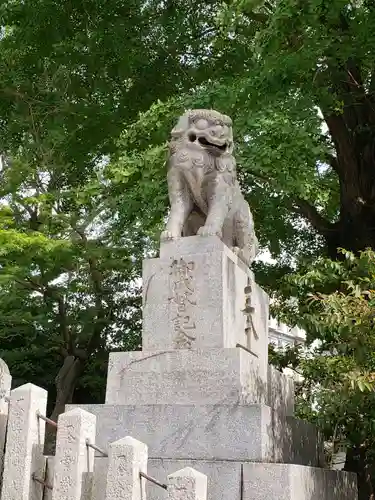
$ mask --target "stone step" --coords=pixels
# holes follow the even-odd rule
[[[358,496],[357,489],[357,477],[354,473],[289,464],[262,464],[248,463],[243,465],[243,500],[267,500],[271,498],[279,500],[357,500]]]
[[[315,426],[292,417],[284,417],[265,405],[218,405],[144,405],[135,406],[127,405],[80,405],[79,407],[97,416],[97,428],[96,443],[102,448],[106,449],[110,443],[128,435],[148,444],[150,457],[168,459],[245,460],[261,462],[276,462],[293,463],[316,466],[322,465],[322,444]],[[67,409],[75,408],[75,405],[68,405]]]
[[[208,500],[354,500],[358,500],[356,474],[339,471],[297,465],[266,463],[246,463],[239,461],[184,460],[149,459],[147,473],[162,483],[166,483],[168,475],[185,467],[191,467],[207,476],[208,482]],[[102,500],[105,494],[107,466],[108,458],[95,458],[93,487],[91,495],[84,496],[84,500]],[[167,492],[159,486],[147,481],[146,486],[146,496],[148,500],[167,500]],[[53,457],[49,457],[48,461],[46,482],[51,485],[53,481]],[[46,490],[45,500],[52,500],[52,495],[50,490]]]
[[[217,348],[215,349],[191,349],[181,350],[141,351],[110,354],[107,383],[106,404],[126,404],[130,405],[147,404],[177,404],[258,403],[266,403],[267,389],[259,375],[257,358],[240,348]]]
[[[357,500],[356,474],[297,465],[263,463],[265,464],[216,461],[183,461],[149,460],[149,474],[162,479],[175,470],[184,467],[189,466],[207,475],[208,479],[208,500],[338,500]],[[163,500],[167,498],[166,492],[151,483],[147,485],[147,500]]]
[[[269,366],[268,370],[268,379],[265,384],[260,376],[258,359],[246,350],[239,348],[218,348],[210,349],[164,350],[151,352],[139,351],[110,354],[107,383],[106,404],[124,404],[131,405],[154,404],[205,404],[245,404],[264,403],[285,414],[292,415],[294,408],[293,380]]]

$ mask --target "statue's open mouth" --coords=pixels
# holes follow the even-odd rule
[[[212,143],[212,141],[208,139],[207,140],[207,136],[202,134],[202,135],[197,136],[197,134],[195,133],[191,133],[187,136],[191,142],[197,143],[201,146],[205,148],[211,149],[214,153],[214,151],[219,152],[221,153],[226,151],[228,146],[227,142],[225,140],[224,142],[220,140],[214,138]]]
[[[222,151],[225,151],[227,147],[226,143],[225,143],[221,145],[212,143],[208,141],[205,137],[199,137],[198,140],[199,144],[203,146],[204,147],[208,147],[218,149]]]

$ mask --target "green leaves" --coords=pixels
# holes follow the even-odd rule
[[[0,41],[0,149],[9,160],[0,173],[0,347],[19,380],[43,382],[42,372],[48,372],[46,383],[49,387],[68,353],[85,358],[86,368],[75,396],[83,401],[90,390],[98,400],[103,390],[107,350],[139,348],[140,300],[139,281],[142,258],[155,250],[168,205],[166,179],[166,144],[177,116],[189,108],[217,108],[233,117],[239,180],[252,209],[261,246],[269,249],[277,264],[256,264],[257,279],[275,298],[275,310],[288,323],[298,322],[308,330],[308,343],[320,342],[312,357],[297,350],[272,355],[278,367],[291,366],[303,372],[307,385],[298,410],[321,425],[328,437],[335,427],[352,442],[367,442],[373,403],[373,321],[375,265],[371,251],[355,252],[370,244],[372,213],[358,213],[360,198],[365,208],[374,207],[372,184],[372,104],[375,38],[375,10],[360,2],[309,0],[180,2],[102,0],[58,3],[41,0],[1,3],[0,16],[6,34]],[[343,193],[354,193],[352,200],[343,200]],[[354,233],[355,227],[361,228],[363,241]],[[349,248],[338,255],[337,246]],[[310,410],[314,402],[320,412]],[[345,221],[355,221],[348,229]]]
[[[341,249],[340,254],[342,258],[338,261],[322,258],[284,279],[288,293],[294,297],[295,308],[292,312],[280,296],[276,309],[291,321],[296,321],[307,330],[308,349],[300,351],[297,358],[289,358],[287,353],[279,355],[278,365],[290,366],[298,371],[304,378],[297,398],[299,415],[316,423],[322,429],[327,440],[343,442],[350,448],[362,448],[368,463],[372,463],[375,444],[373,430],[375,395],[375,338],[373,333],[375,317],[375,254],[373,250],[366,250],[356,256],[351,252]]]
[[[168,98],[202,80],[211,63],[198,75],[197,69],[204,54],[200,50],[203,40],[209,43],[210,33],[201,35],[207,28],[207,18],[212,16],[209,2],[202,11],[182,3],[177,10],[158,2],[88,1],[77,4],[27,0],[21,4],[2,2],[0,9],[1,24],[7,27],[5,36],[1,39],[0,64],[0,149],[8,160],[0,173],[0,295],[3,299],[0,305],[0,352],[8,362],[16,379],[51,385],[65,357],[73,354],[86,362],[86,373],[81,383],[94,392],[92,401],[103,393],[106,356],[110,349],[131,349],[139,347],[140,317],[140,292],[138,283],[143,255],[150,248],[155,229],[165,211],[166,192],[157,188],[164,173],[161,166],[167,132],[160,129],[160,121],[156,120],[152,129],[159,142],[152,144],[142,128],[146,154],[142,156],[131,123],[154,103],[150,113],[160,114],[158,99]],[[122,140],[127,150],[116,156],[119,138],[124,128],[130,131]],[[39,376],[40,364],[51,375],[43,381]],[[187,48],[193,65],[183,63]],[[155,213],[151,209],[150,199],[156,208]]]

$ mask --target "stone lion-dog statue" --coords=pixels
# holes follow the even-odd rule
[[[250,266],[258,251],[258,243],[255,233],[252,213],[241,192],[236,173],[236,163],[233,153],[233,141],[232,122],[229,117],[213,110],[198,109],[188,111],[179,118],[177,125],[173,128],[169,145],[168,176],[168,190],[171,208],[169,218],[161,237],[162,241],[193,235],[208,236],[216,235],[230,248],[235,252],[244,263]]]

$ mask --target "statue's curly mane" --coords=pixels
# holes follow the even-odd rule
[[[200,109],[196,109],[188,112],[188,116],[191,121],[194,121],[198,119],[205,119],[210,120],[214,119],[218,120],[224,124],[225,125],[231,128],[232,126],[232,121],[230,117],[226,115],[220,113],[214,110]]]
[[[198,110],[190,110],[180,117],[177,124],[173,129],[171,133],[171,139],[169,143],[170,158],[173,156],[185,157],[183,161],[191,161],[191,168],[204,168],[206,173],[215,169],[220,172],[228,171],[235,175],[236,171],[236,162],[232,152],[233,148],[232,137],[232,120],[227,116],[213,110],[196,109]],[[199,120],[207,120],[207,129],[215,123],[227,126],[231,142],[231,148],[221,153],[219,151],[215,152],[208,147],[199,149],[192,144],[189,132]],[[204,129],[197,132],[204,133]],[[201,159],[197,158],[201,155]]]

